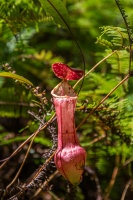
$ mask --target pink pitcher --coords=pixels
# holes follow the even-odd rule
[[[51,93],[52,94],[57,118],[58,128],[58,146],[54,159],[57,168],[60,173],[71,183],[75,185],[79,184],[81,180],[86,158],[86,153],[84,149],[80,146],[76,133],[75,129],[75,125],[74,114],[76,105],[77,95],[73,89],[68,83],[66,80],[64,80],[54,88]]]

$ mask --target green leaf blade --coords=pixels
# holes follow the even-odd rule
[[[70,26],[70,21],[68,12],[65,6],[61,0],[39,0],[42,5],[43,8],[54,18],[55,22],[61,25],[62,27],[67,28]]]
[[[33,86],[33,84],[27,79],[22,76],[8,72],[0,72],[0,77],[11,78],[19,81],[23,83],[27,84],[31,86]]]

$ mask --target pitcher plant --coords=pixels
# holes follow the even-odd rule
[[[82,75],[83,77],[83,71],[81,70],[75,70],[68,67],[68,66],[61,63],[55,63],[52,67],[54,72],[56,76],[63,79],[63,81],[56,86],[52,91],[51,93],[53,97],[53,101],[55,108],[57,118],[58,128],[58,147],[56,152],[54,158],[55,163],[58,170],[64,178],[65,177],[71,184],[75,185],[79,184],[82,178],[82,174],[84,170],[85,162],[86,158],[86,154],[85,150],[81,147],[75,130],[75,120],[74,115],[76,104],[77,99],[78,97],[74,90],[68,82],[68,80],[78,80]]]

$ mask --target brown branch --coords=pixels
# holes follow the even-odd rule
[[[32,107],[36,107],[34,106],[38,107],[33,103],[29,103],[19,102],[10,102],[0,101],[0,105],[12,105],[19,106]]]
[[[108,200],[108,198],[110,194],[116,179],[116,178],[118,174],[119,169],[120,157],[119,155],[116,155],[116,159],[115,160],[116,166],[114,168],[111,179],[109,183],[107,188],[105,190],[105,194],[103,198],[103,200]]]
[[[101,140],[107,136],[105,134],[101,134],[103,135],[97,137],[90,142],[88,143],[82,144],[82,147],[90,147],[88,146],[92,145],[97,142]]]
[[[5,162],[0,166],[1,168],[15,155],[20,151],[25,144],[31,140],[29,139],[32,139],[30,143],[29,147],[27,151],[23,161],[16,175],[9,185],[7,186],[5,191],[3,195],[3,199],[4,197],[5,196],[7,191],[13,184],[17,179],[24,165],[27,158],[32,145],[34,141],[34,139],[40,131],[47,127],[51,122],[54,118],[55,117],[55,113],[47,123],[46,123],[39,129],[33,134],[24,142],[19,146],[19,149],[18,147],[6,161],[5,159]]]
[[[14,178],[11,182],[6,188],[7,191],[14,183],[18,177],[25,163],[28,156],[29,152],[31,148],[35,138],[39,132],[37,130],[35,135],[34,133],[34,135],[31,141],[25,156],[21,165],[17,173]]]
[[[130,185],[133,180],[132,178],[130,178],[127,183],[125,187],[120,200],[124,200],[128,189]]]
[[[49,178],[42,183],[41,187],[37,189],[33,196],[32,195],[31,200],[35,198],[43,189],[48,183],[49,182],[59,173],[57,169]]]
[[[55,116],[55,114],[53,114],[53,115],[48,122],[46,122],[43,126],[30,136],[28,136],[30,137],[26,139],[28,140],[26,140],[13,152],[10,156],[10,157],[4,159],[4,164],[3,162],[0,166],[0,169],[13,157],[20,151],[23,147],[24,146],[35,136],[33,135],[36,135],[41,131],[44,129],[51,123]]]
[[[95,68],[96,70],[96,67],[100,65],[100,64],[111,56],[115,53],[117,53],[117,50],[116,50],[112,52],[100,61],[86,73],[83,77],[79,79],[73,87],[74,89],[78,84],[78,83],[91,73]]]
[[[124,166],[125,166],[131,162],[133,161],[133,157],[132,157],[128,159],[127,159],[123,165]]]
[[[97,107],[98,109],[101,104],[102,106],[102,104],[115,90],[122,84],[127,80],[129,79],[130,75],[129,73],[127,76],[126,74],[126,77],[121,81],[107,94],[100,102],[97,106],[93,108],[90,112],[81,122],[76,129],[77,130],[81,127],[79,126],[83,126],[82,125],[90,116],[93,112],[97,110]]]
[[[91,145],[95,143],[96,142],[97,142],[102,139],[106,137],[106,135],[104,134],[92,140],[88,145]]]
[[[96,174],[96,172],[87,166],[86,165],[85,170],[89,172],[88,173],[92,175],[94,180],[95,180],[97,191],[97,196],[96,200],[102,200],[102,193],[100,185],[99,180]]]
[[[52,155],[48,158],[38,171],[34,177],[31,181],[29,181],[31,182],[26,185],[24,185],[25,187],[29,185],[39,174],[44,168],[46,165],[46,164],[50,162],[50,161],[54,156],[56,152],[55,150]]]

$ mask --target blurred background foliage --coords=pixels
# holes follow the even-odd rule
[[[51,115],[51,105],[52,105],[50,92],[60,81],[54,75],[51,68],[51,64],[55,62],[63,62],[73,67],[83,69],[83,62],[81,54],[69,30],[56,23],[49,13],[43,8],[39,0],[27,1],[29,0],[10,0],[7,2],[0,0],[0,70],[11,71],[24,77],[40,88],[40,92],[45,91],[46,101],[43,106],[43,110],[47,120]],[[129,72],[129,42],[124,22],[115,2],[111,0],[100,0],[97,2],[94,0],[62,0],[68,11],[70,19],[70,27],[82,50],[86,61],[86,73],[101,60],[117,49],[117,52],[104,61],[91,73],[85,77],[84,82],[80,91],[75,116],[76,126],[83,120],[93,107],[97,105],[103,97],[107,95],[124,77]],[[87,152],[87,161],[86,165],[96,172],[103,196],[107,199],[117,200],[121,198],[125,187],[129,180],[132,180],[126,194],[126,200],[130,199],[133,194],[133,182],[132,178],[133,164],[132,165],[133,155],[132,141],[133,133],[133,104],[132,100],[133,96],[132,77],[128,81],[124,83],[107,99],[105,103],[98,108],[86,121],[77,132],[81,143]],[[35,93],[24,85],[7,78],[0,78],[0,152],[1,159],[7,157],[30,135],[38,129],[39,121],[27,112],[29,110],[38,114],[42,102]],[[51,148],[52,144],[51,138],[47,130],[38,135],[31,150],[30,155],[20,177],[20,181],[25,182],[30,175],[30,171],[34,172],[40,164],[44,162],[42,155],[46,148]],[[98,183],[95,183],[95,187],[92,186],[94,181],[92,175],[85,173],[81,184],[78,189],[76,199],[96,199],[97,187]],[[12,160],[8,163],[13,170],[9,172],[9,175],[5,175],[7,168],[5,167],[2,172],[3,177],[0,181],[1,188],[4,188],[12,179],[17,170],[28,147],[28,145],[20,152],[18,157],[13,159],[18,159],[18,164],[13,165]],[[133,0],[121,0],[132,27],[133,21]],[[59,187],[54,191],[57,196],[64,199],[66,191],[60,185],[65,182],[62,178],[57,177],[57,181],[60,178],[60,183],[56,184],[56,178],[53,182]],[[81,84],[76,87],[77,93],[82,85]],[[49,193],[51,199],[54,199],[54,194]],[[30,170],[28,168],[29,162],[32,166]],[[39,198],[46,199],[43,195]],[[27,168],[27,174],[23,173]],[[116,176],[112,173],[116,172]],[[111,180],[114,181],[113,185]]]

